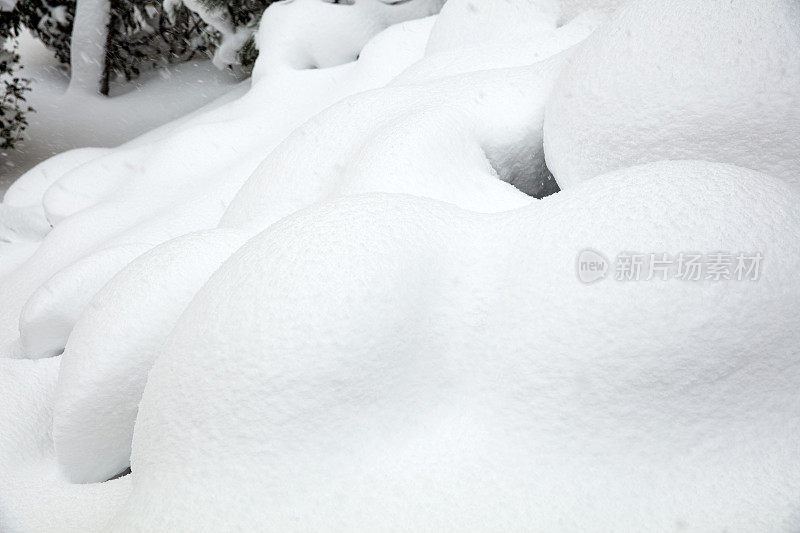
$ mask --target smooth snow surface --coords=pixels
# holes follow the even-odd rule
[[[660,159],[697,159],[731,163],[758,170],[800,185],[800,2],[793,0],[772,0],[766,3],[749,0],[646,0],[628,3],[611,22],[594,33],[570,60],[548,106],[545,134],[548,163],[562,189],[607,171]]]
[[[0,531],[367,530],[483,531],[800,531],[800,398],[800,308],[800,235],[798,9],[794,2],[655,0],[512,0],[410,0],[406,2],[293,0],[267,9],[256,38],[261,52],[251,80],[213,103],[114,148],[92,148],[63,153],[30,170],[7,191],[0,212]],[[621,253],[762,253],[759,281],[658,281],[581,283],[575,272],[578,254],[588,248],[612,258]]]
[[[241,189],[222,219],[222,226],[264,227],[297,210],[332,196],[378,191],[415,194],[447,201],[476,211],[497,211],[527,205],[531,198],[504,182],[514,183],[525,192],[537,193],[552,181],[545,169],[541,132],[545,101],[563,62],[560,57],[547,62],[516,69],[483,71],[421,84],[391,84],[383,89],[358,95],[330,108],[297,130],[263,162]]]
[[[130,478],[123,478],[103,484],[84,485],[70,484],[64,478],[54,461],[52,431],[52,415],[60,358],[53,358],[35,361],[0,358],[0,397],[2,401],[0,412],[0,524],[0,532],[33,532],[48,531],[71,532],[101,531],[130,491]]]
[[[559,4],[557,0],[538,0],[503,2],[479,2],[475,0],[449,0],[441,12],[439,18],[439,22],[432,32],[426,48],[428,54],[457,48],[478,47],[501,40],[511,47],[534,38],[543,31],[555,28],[558,20]],[[527,24],[518,24],[519,20],[525,20]]]
[[[13,355],[23,353],[28,357],[45,357],[62,351],[68,332],[93,294],[126,264],[145,251],[168,240],[190,232],[214,227],[235,193],[264,156],[292,130],[319,111],[347,95],[384,84],[421,55],[430,26],[430,20],[390,29],[363,50],[359,61],[332,69],[296,70],[283,66],[264,76],[255,75],[250,91],[239,99],[173,125],[164,126],[108,154],[81,165],[48,188],[42,201],[55,226],[31,259],[13,273],[0,280],[0,354]],[[304,3],[317,4],[317,0],[297,1],[284,7],[294,6],[302,15]],[[54,324],[46,335],[34,328],[39,324]],[[338,6],[345,23],[352,17],[344,6]],[[260,45],[265,48],[272,46],[268,34]],[[25,175],[9,192],[28,179]],[[339,22],[328,14],[328,24]],[[298,24],[307,24],[307,19],[297,18]]]
[[[682,520],[695,530],[772,531],[797,529],[800,469],[794,453],[800,433],[797,386],[800,381],[799,280],[800,193],[780,180],[740,168],[700,162],[662,162],[609,174],[523,209],[486,216],[445,204],[407,196],[361,196],[344,199],[289,217],[248,242],[212,276],[181,318],[150,373],[136,424],[132,451],[133,492],[112,525],[123,530],[145,527],[153,514],[167,530],[193,523],[215,529],[267,522],[274,530],[509,530],[533,524],[542,531],[668,530]],[[612,256],[625,250],[763,250],[770,263],[758,283],[613,282],[586,287],[574,277],[575,253],[589,245]]]
[[[55,405],[53,435],[57,457],[66,475],[74,482],[104,481],[129,467],[131,439],[139,401],[150,369],[166,337],[192,297],[224,260],[243,244],[245,239],[234,231],[191,234],[163,244],[133,261],[96,294],[76,325],[63,355]]]
[[[571,20],[575,17],[580,15],[588,10],[593,10],[608,14],[614,13],[618,8],[626,3],[626,0],[559,0],[560,8],[560,14],[559,25]]]

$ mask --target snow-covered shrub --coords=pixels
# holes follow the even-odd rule
[[[199,14],[202,18],[216,33],[214,62],[218,67],[240,65],[248,69],[252,67],[259,52],[254,39],[263,11],[280,0],[166,0],[167,5],[178,5],[182,3],[191,10]],[[358,0],[361,4],[380,3],[390,6],[398,6],[402,4],[425,4],[428,0]],[[357,0],[317,0],[329,4],[337,4],[343,7],[353,6]]]
[[[218,66],[241,65],[248,67],[253,65],[258,54],[254,42],[254,35],[258,26],[261,16],[266,8],[278,0],[183,0],[185,6],[199,15],[216,33],[215,44],[217,48],[215,56],[215,62]],[[181,0],[166,0],[168,5],[179,5]]]
[[[16,39],[21,24],[19,14],[14,10],[8,11],[0,9],[0,149],[12,149],[21,138],[27,124],[26,113],[33,109],[26,104],[25,92],[29,90],[29,80],[19,75],[22,67],[19,63],[19,56],[16,50],[17,46]]]

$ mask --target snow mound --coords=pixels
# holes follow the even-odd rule
[[[262,50],[250,87],[112,150],[70,152],[38,166],[7,192],[0,215],[0,397],[9,399],[0,412],[0,530],[58,530],[246,530],[263,523],[276,530],[671,530],[800,531],[799,409],[800,190],[795,186],[799,153],[789,145],[797,131],[797,60],[786,51],[797,43],[797,5],[643,0],[619,9],[615,0],[449,0],[440,16],[402,22],[436,13],[443,0],[323,2],[296,0],[276,4],[265,13],[257,38]],[[619,280],[608,259],[635,253],[757,254],[763,261],[757,281]],[[584,283],[576,271],[585,253],[606,266],[594,283]],[[544,154],[568,189],[537,201],[555,188]]]
[[[544,105],[565,58],[560,56],[528,67],[475,72],[419,84],[398,84],[349,98],[327,110],[297,130],[263,162],[237,194],[221,221],[221,226],[262,228],[298,210],[323,200],[343,195],[371,192],[407,193],[447,201],[475,211],[501,211],[526,205],[532,200],[524,194],[543,195],[554,185],[545,167],[542,140]]]
[[[673,161],[650,164],[608,174],[514,212],[482,215],[430,200],[399,195],[369,195],[344,198],[284,219],[248,242],[215,273],[186,309],[150,373],[134,430],[131,495],[112,523],[112,529],[197,527],[235,529],[266,522],[276,529],[333,530],[424,530],[524,529],[532,524],[544,531],[668,530],[681,523],[694,530],[780,531],[797,529],[800,467],[796,459],[800,335],[798,331],[800,192],[780,180],[746,169],[713,163]],[[580,283],[575,273],[576,256],[588,246],[610,256],[625,251],[761,251],[765,262],[759,281],[696,282],[660,281]]]
[[[20,316],[20,341],[30,358],[49,357],[60,354],[63,350],[65,340],[71,332],[75,322],[85,309],[94,294],[104,286],[107,280],[138,256],[150,249],[151,245],[147,243],[111,246],[79,260],[68,267],[58,272],[38,288],[27,301]]]
[[[161,245],[129,264],[96,294],[74,328],[63,356],[54,410],[53,439],[60,466],[70,481],[79,483],[105,481],[129,467],[131,439],[139,401],[151,366],[165,339],[189,301],[210,276],[245,240],[240,234],[229,230],[191,234]]]
[[[31,257],[0,280],[0,356],[46,357],[61,351],[74,324],[94,294],[118,272],[140,254],[171,239],[190,233],[215,227],[235,193],[267,154],[304,121],[346,96],[384,85],[422,55],[433,20],[410,22],[384,30],[388,24],[430,12],[435,2],[415,0],[416,11],[407,5],[388,18],[384,12],[338,5],[317,23],[343,27],[360,17],[374,17],[362,23],[377,35],[362,50],[345,38],[325,43],[329,50],[340,49],[345,57],[359,57],[356,62],[325,69],[297,70],[265,54],[263,62],[270,62],[273,69],[255,78],[247,94],[160,129],[73,168],[65,164],[64,173],[43,192],[43,205],[55,226]],[[297,0],[276,10],[269,9],[262,20],[267,28],[271,17],[294,11],[304,14],[310,4],[321,4],[316,0]],[[302,45],[301,41],[285,43],[263,31],[259,39],[269,50]],[[307,40],[322,39],[318,34],[296,31]],[[307,19],[296,16],[289,21],[305,27]],[[17,213],[3,212],[0,217],[18,219]]]
[[[477,47],[499,40],[505,41],[507,45],[514,46],[534,38],[541,32],[554,29],[557,23],[560,3],[556,0],[517,0],[498,2],[478,2],[474,0],[449,0],[442,9],[426,47],[426,55],[454,49]],[[520,25],[521,20],[526,22]]]
[[[5,335],[6,354],[45,357],[62,352],[73,327],[91,299],[122,268],[148,249],[181,235],[214,227],[226,211],[223,224],[258,231],[285,215],[332,196],[374,191],[411,193],[447,201],[475,210],[496,211],[527,205],[530,199],[506,183],[531,196],[545,196],[556,188],[543,160],[542,133],[544,106],[568,49],[591,32],[599,20],[586,16],[514,51],[487,71],[500,49],[512,49],[498,36],[491,51],[461,50],[461,62],[447,73],[452,79],[411,73],[381,91],[362,92],[388,81],[419,55],[432,21],[394,27],[365,46],[356,63],[318,70],[298,70],[293,60],[304,55],[302,41],[287,40],[287,27],[319,24],[325,9],[311,18],[299,16],[319,3],[298,1],[267,12],[259,35],[266,48],[277,51],[258,60],[264,71],[255,74],[251,90],[242,98],[214,108],[82,164],[57,179],[41,194],[44,211],[55,228],[25,265],[0,281],[9,290],[1,291],[0,333]],[[392,11],[394,19],[364,6],[365,14],[341,5],[327,6],[346,21],[359,21],[376,31],[392,21],[430,12],[437,2],[419,2],[414,10]],[[239,189],[259,159],[308,116],[351,93],[362,93],[337,105],[300,128],[266,159],[244,188]],[[346,41],[336,46],[353,55],[363,43]],[[438,28],[464,28],[459,18]],[[398,156],[410,162],[409,168],[397,168]],[[534,26],[541,14],[537,11],[529,14]],[[212,125],[218,134],[210,139],[206,132]],[[515,69],[497,70],[501,64],[513,65]],[[272,18],[285,24],[278,32]],[[217,137],[242,141],[220,143]],[[331,58],[318,64],[337,63]],[[250,112],[257,102],[259,113]]]
[[[44,195],[49,188],[66,173],[80,166],[109,152],[109,149],[101,148],[83,148],[65,152],[48,159],[31,169],[13,183],[4,196],[3,203],[8,206],[23,208],[41,208]]]
[[[0,242],[38,242],[49,232],[51,225],[47,218],[43,202],[43,198],[47,190],[68,171],[79,166],[108,152],[105,148],[85,148],[62,153],[41,163],[16,180],[6,192],[0,205]]]
[[[580,17],[590,14],[596,18],[602,18],[623,4],[626,0],[511,0],[484,2],[473,0],[449,0],[443,7],[432,32],[426,48],[426,55],[433,55],[461,49],[481,49],[497,43],[503,43],[507,49],[525,48],[530,41],[540,41],[543,35]]]
[[[449,36],[469,34],[471,17],[438,16],[425,57],[384,88],[352,96],[335,105],[294,131],[282,144],[267,157],[240,190],[221,220],[221,226],[261,229],[302,208],[341,195],[375,192],[407,193],[450,202],[470,210],[489,212],[517,208],[531,202],[524,194],[539,197],[555,192],[556,186],[545,165],[542,136],[544,106],[571,46],[586,37],[599,21],[588,15],[558,30],[547,28],[541,39],[513,48],[495,26],[487,50],[447,41],[431,50],[437,32]],[[526,2],[509,2],[503,5],[515,19],[535,22],[543,18],[541,10],[525,8]],[[498,9],[490,9],[489,14],[494,16]],[[552,20],[540,27],[550,28]],[[497,68],[509,64],[515,68]]]
[[[800,185],[800,53],[800,4],[793,0],[778,0],[766,3],[758,0],[711,0],[700,2],[677,0],[644,0],[631,3],[618,11],[612,20],[587,39],[565,69],[548,106],[545,127],[545,146],[548,165],[562,189],[610,170],[662,159],[696,159],[730,163],[764,172]]]
[[[347,4],[328,3],[317,0],[296,0],[270,6],[270,10],[259,26],[257,37],[259,56],[253,75],[256,80],[287,68],[297,70],[328,68],[357,60],[360,50],[378,33],[389,26],[408,20],[423,18],[438,13],[446,0],[418,0],[399,2],[387,2],[380,0],[361,0]]]
[[[370,190],[399,190],[451,200],[479,210],[501,210],[529,204],[530,198],[497,180],[496,168],[502,179],[524,185],[542,174],[541,130],[544,101],[564,59],[558,58],[527,68],[476,73],[418,87],[386,89],[350,99],[299,130],[261,166],[270,172],[256,173],[231,206],[225,221],[228,225],[263,228],[283,216],[321,200],[318,196],[299,197],[305,183],[294,178],[304,174],[315,177],[309,182],[312,192],[331,189],[337,195]],[[187,279],[184,271],[218,264],[224,257],[208,256],[206,248],[215,246],[216,240],[229,237],[208,232],[174,241],[135,261],[101,291],[106,279],[143,250],[109,248],[105,254],[117,254],[117,261],[96,253],[57,274],[35,292],[26,305],[21,319],[22,343],[31,353],[50,354],[69,336],[56,404],[54,435],[58,458],[67,476],[76,482],[102,481],[127,467],[136,408],[155,352],[194,290],[198,289],[209,272],[201,269],[203,276]],[[408,152],[407,161],[419,160],[417,173],[411,168],[393,169],[395,159]],[[168,302],[157,306],[173,282],[185,290],[183,298],[170,297]],[[360,152],[360,167],[349,174],[343,155]],[[272,209],[265,214],[249,206],[254,200]],[[442,108],[444,112],[426,115],[417,110],[423,108]],[[358,118],[355,108],[358,100],[366,115]],[[392,102],[398,109],[388,113],[386,102]],[[354,132],[346,133],[344,124],[353,124]],[[446,152],[453,154],[444,163],[441,159]],[[373,124],[374,130],[364,130],[363,124]],[[337,138],[354,146],[339,146]],[[472,175],[477,183],[470,189]],[[265,192],[254,187],[270,187]]]
[[[392,84],[418,83],[476,71],[516,67],[530,65],[542,61],[579,43],[593,31],[604,18],[597,12],[587,12],[574,19],[564,26],[555,29],[547,18],[544,23],[539,22],[544,15],[534,10],[525,21],[538,30],[521,40],[511,41],[503,32],[484,37],[481,42],[471,39],[465,39],[431,48],[430,41],[425,58],[411,66],[394,80]],[[438,16],[431,37],[437,32],[447,32],[459,35],[469,35],[472,30],[470,19],[447,17],[443,15]]]
[[[551,193],[557,188],[544,163],[542,134],[544,106],[570,48],[591,33],[600,20],[590,13],[557,30],[545,11],[521,1],[491,7],[476,23],[462,1],[446,5],[454,15],[444,13],[437,18],[425,57],[383,88],[348,97],[297,129],[263,161],[235,197],[219,224],[224,227],[247,227],[256,232],[304,207],[338,196],[372,192],[406,193],[450,202],[467,209],[486,212],[514,209],[531,202],[525,195],[540,197]],[[513,45],[498,28],[507,26],[510,18],[543,29],[542,37]],[[470,34],[470,28],[499,14],[504,24],[494,25],[483,49],[452,37]],[[436,46],[436,34],[444,35]]]

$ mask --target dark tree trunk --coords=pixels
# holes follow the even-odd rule
[[[113,42],[114,44],[114,34],[117,23],[119,4],[118,0],[109,0],[109,19],[106,38],[103,69],[100,87],[100,94],[108,96],[110,89],[110,80],[112,73],[112,62],[114,51]]]

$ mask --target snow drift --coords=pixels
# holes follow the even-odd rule
[[[145,527],[152,512],[167,529],[192,524],[221,528],[265,522],[277,530],[506,529],[534,524],[541,530],[668,529],[683,519],[699,532],[717,529],[775,531],[797,526],[798,468],[792,449],[800,434],[796,388],[800,378],[798,321],[800,193],[779,180],[735,167],[697,162],[663,162],[603,176],[523,209],[485,216],[449,205],[405,196],[359,196],[334,202],[285,219],[247,243],[215,273],[184,313],[150,373],[136,424],[132,455],[133,493],[112,527]],[[759,282],[688,283],[679,281],[581,285],[573,272],[576,253],[589,245],[612,256],[624,250],[763,250],[770,263]]]
[[[545,137],[548,163],[562,188],[607,171],[661,159],[697,159],[731,163],[765,172],[800,186],[800,53],[800,2],[781,0],[766,3],[747,0],[711,0],[707,1],[665,0],[657,2],[631,2],[608,24],[593,34],[570,60],[548,105]]]
[[[199,287],[206,282],[211,273],[246,240],[233,230],[196,233],[165,243],[133,261],[96,295],[75,326],[63,356],[55,405],[53,433],[56,454],[67,477],[74,482],[104,481],[129,467],[130,446],[137,409],[149,370],[169,332]]]
[[[269,7],[258,31],[260,54],[250,88],[113,150],[80,150],[46,161],[14,184],[0,209],[0,357],[0,381],[4,396],[12,399],[0,419],[0,529],[30,531],[53,527],[48,517],[60,516],[60,530],[227,529],[269,524],[272,529],[337,530],[367,529],[714,530],[792,531],[800,528],[800,475],[793,452],[799,431],[800,340],[797,333],[800,255],[797,125],[797,6],[789,0],[716,2],[566,0],[448,1],[415,0],[392,6],[376,0],[356,0],[353,5],[296,0]],[[765,263],[759,281],[661,281],[581,283],[575,273],[575,259],[586,247],[611,257],[628,251],[761,253]]]
[[[280,38],[287,32],[262,32],[260,47],[264,49],[283,48],[289,58],[266,56],[260,63],[273,66],[265,76],[255,71],[252,88],[245,96],[171,127],[164,127],[105,156],[87,161],[48,188],[44,198],[49,212],[60,214],[49,222],[56,224],[27,263],[0,281],[0,349],[8,356],[44,357],[59,353],[66,344],[66,335],[92,296],[122,267],[148,249],[186,233],[214,227],[237,190],[258,164],[289,132],[326,107],[348,95],[384,84],[422,54],[430,24],[426,20],[410,27],[395,27],[366,47],[357,62],[321,70],[297,70],[284,61],[290,61],[292,48]],[[303,35],[314,35],[312,28],[329,25],[344,30],[366,17],[375,34],[390,23],[430,12],[430,4],[416,0],[401,11],[366,10],[321,3],[317,0],[298,0],[271,10],[270,14]],[[347,39],[330,43],[329,49],[340,45],[347,53],[341,57],[355,57],[359,51]],[[94,257],[109,248],[128,249],[126,256]],[[52,319],[63,326],[60,331],[44,332],[39,327]],[[9,190],[9,195],[27,182],[27,174]],[[58,284],[39,289],[58,273]],[[100,187],[84,185],[97,183],[100,176],[107,176]],[[73,268],[78,263],[90,269]],[[264,27],[269,28],[269,16]]]

